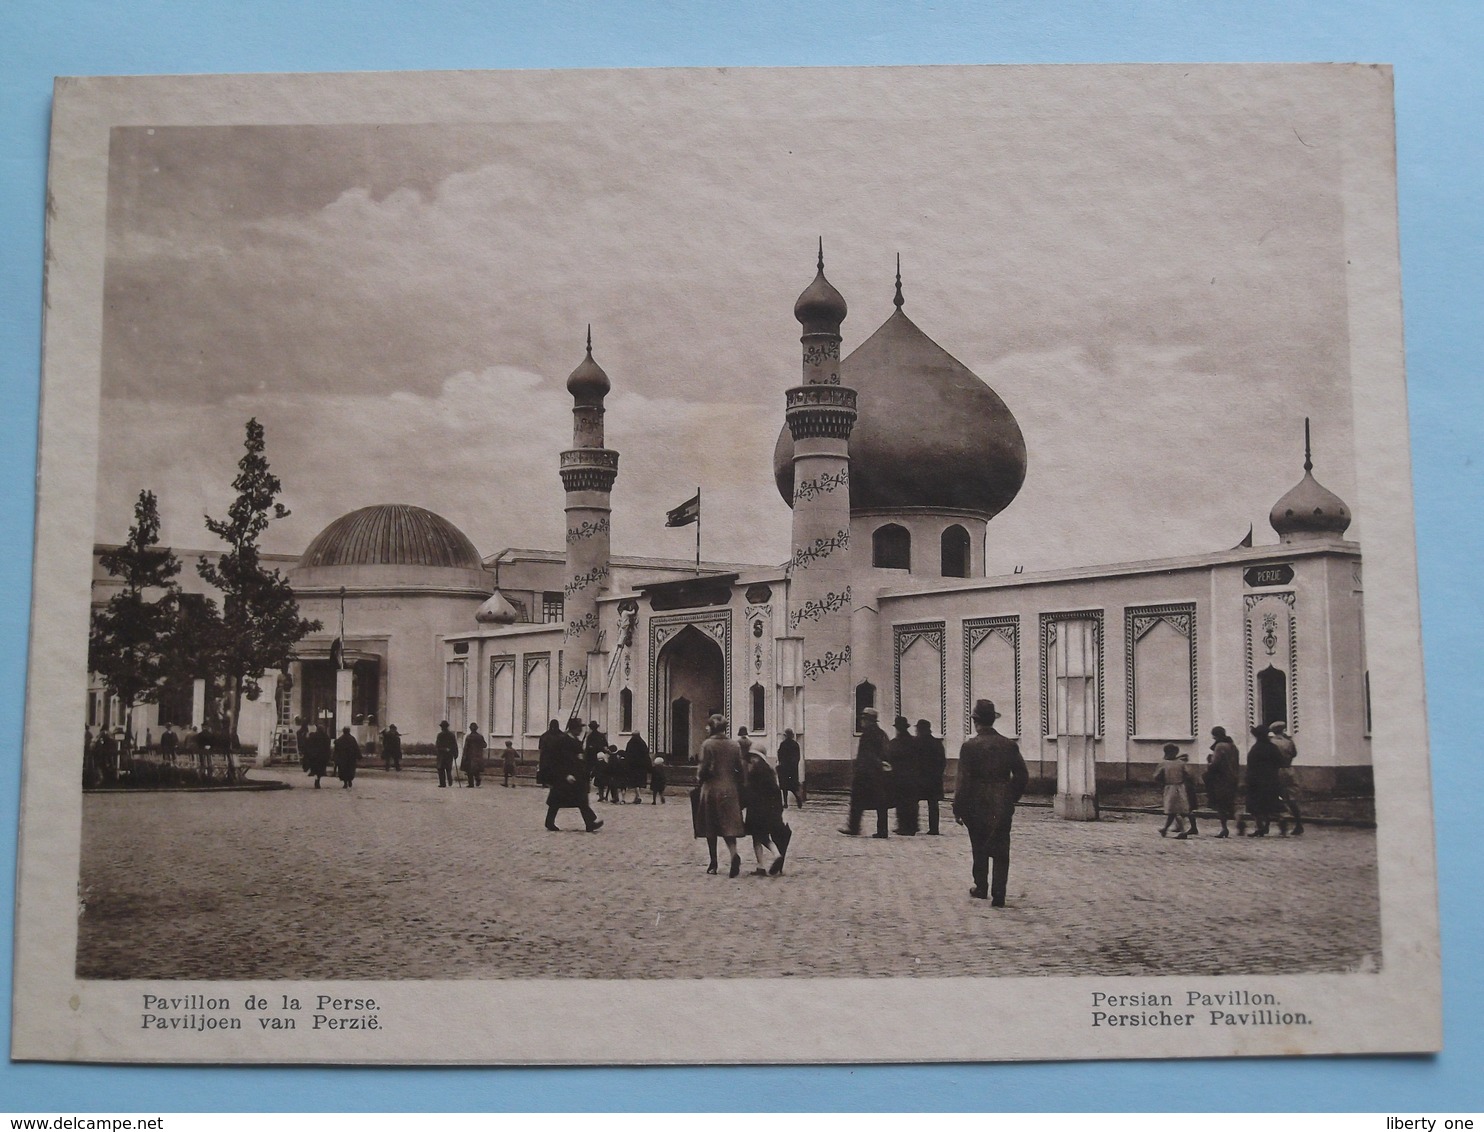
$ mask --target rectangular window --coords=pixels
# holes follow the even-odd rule
[[[546,730],[552,709],[551,696],[551,659],[549,653],[525,655],[523,662],[523,709],[525,734],[538,735]]]
[[[946,676],[945,631],[944,622],[926,622],[894,626],[894,675],[896,712],[910,720],[927,719],[936,734],[943,735],[946,723],[945,682]]]
[[[561,623],[564,619],[564,596],[562,592],[544,592],[542,596],[542,609],[543,615],[542,619],[544,623]]]
[[[466,730],[467,721],[465,712],[467,681],[467,663],[463,659],[446,662],[445,683],[445,717],[448,721],[452,730],[460,732]]]
[[[515,722],[515,656],[498,656],[490,659],[490,712],[489,731],[492,736],[514,736]]]
[[[992,700],[1000,717],[995,726],[999,733],[1018,738],[1021,729],[1020,654],[1019,617],[1015,615],[964,619],[963,625],[965,702],[963,722],[965,736],[974,734],[972,711],[974,703],[981,699]]]
[[[1193,602],[1126,608],[1125,612],[1127,723],[1129,735],[1158,740],[1192,740],[1197,732],[1196,675],[1196,610]]]

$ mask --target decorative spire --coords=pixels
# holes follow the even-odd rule
[[[606,374],[593,356],[591,324],[587,326],[586,355],[568,378],[567,387],[578,405],[595,405],[601,407],[604,397],[612,387]]]
[[[822,240],[822,235],[819,239],[816,278],[799,297],[794,308],[795,317],[804,327],[804,333],[822,333],[838,335],[840,325],[846,316],[847,308],[845,301],[838,291],[829,283],[824,274]]]
[[[896,260],[896,268],[894,306],[899,310],[903,309],[904,303],[900,265],[900,253],[897,253]]]
[[[1270,523],[1284,544],[1298,540],[1342,536],[1351,523],[1351,512],[1339,497],[1318,483],[1312,476],[1313,463],[1309,419],[1305,418],[1305,454],[1303,479],[1276,503],[1270,514]]]

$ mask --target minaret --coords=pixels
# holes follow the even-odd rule
[[[610,493],[617,474],[619,453],[604,447],[604,399],[611,387],[608,377],[593,358],[591,329],[589,325],[586,356],[568,379],[567,387],[573,398],[573,447],[560,454],[560,473],[566,495],[566,576],[564,588],[565,629],[559,702],[561,718],[585,717],[589,654],[597,649],[599,635],[597,598],[608,587],[610,574]]]
[[[786,420],[793,439],[792,555],[789,564],[788,634],[802,638],[804,754],[807,758],[851,758],[854,727],[851,664],[851,592],[849,438],[856,420],[856,391],[840,384],[840,326],[847,314],[846,301],[824,276],[821,239],[817,276],[797,300],[794,313],[802,327],[802,383],[786,392]]]

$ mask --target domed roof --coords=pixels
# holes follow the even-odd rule
[[[1309,438],[1309,421],[1305,419],[1305,476],[1275,504],[1270,514],[1270,523],[1283,541],[1343,534],[1351,523],[1352,517],[1348,508],[1338,496],[1318,483],[1312,475],[1312,461]]]
[[[842,295],[824,276],[821,237],[816,277],[800,295],[795,304],[794,313],[806,332],[837,332],[847,313],[847,305]]]
[[[475,614],[475,621],[481,624],[508,625],[518,621],[518,612],[504,594],[497,590],[479,608]]]
[[[298,561],[299,569],[338,566],[389,565],[440,567],[482,570],[480,555],[468,538],[448,520],[424,508],[403,504],[380,504],[359,509],[334,520],[315,537]]]
[[[992,517],[1013,501],[1024,481],[1027,464],[1025,441],[1013,414],[993,390],[922,331],[899,307],[893,315],[841,363],[841,382],[858,391],[858,419],[849,441],[851,510],[923,508],[964,510]],[[793,438],[785,424],[774,453],[775,480],[785,501],[793,506]]]
[[[590,325],[588,331],[586,356],[568,378],[567,389],[578,401],[601,402],[611,388],[611,383],[606,373],[593,358],[591,329]]]

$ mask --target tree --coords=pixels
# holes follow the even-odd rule
[[[110,576],[121,580],[121,589],[92,615],[89,640],[89,667],[101,677],[108,692],[119,699],[126,712],[126,732],[132,735],[132,710],[137,702],[154,702],[159,694],[161,679],[169,665],[170,643],[175,616],[177,588],[174,580],[182,568],[171,549],[157,546],[160,524],[156,495],[143,489],[135,505],[135,521],[124,544],[100,556],[100,562]]]
[[[237,494],[224,520],[205,516],[205,527],[224,541],[228,548],[214,563],[203,557],[197,564],[201,577],[222,592],[222,604],[214,658],[228,683],[229,739],[232,750],[238,747],[237,730],[242,697],[255,701],[261,693],[260,679],[267,670],[283,668],[292,659],[295,644],[321,627],[320,622],[302,619],[289,583],[275,570],[265,570],[260,561],[259,539],[273,520],[287,517],[291,512],[276,500],[282,486],[266,462],[263,426],[254,418],[246,423],[245,452],[232,485]]]

